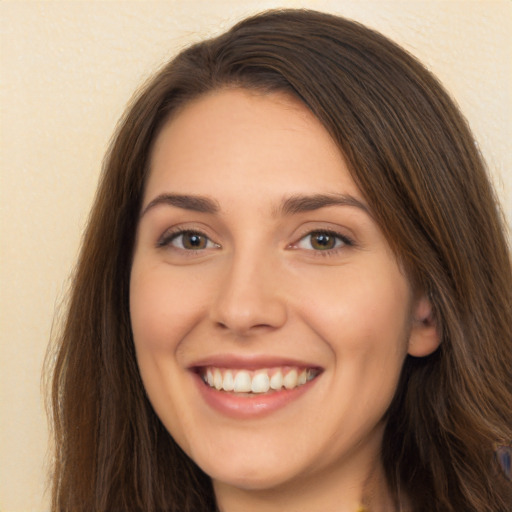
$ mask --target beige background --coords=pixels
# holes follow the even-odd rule
[[[248,13],[276,6],[306,6],[338,13],[375,27],[404,45],[430,67],[448,87],[469,120],[494,177],[510,222],[512,215],[512,127],[512,4],[510,0],[374,1],[355,0],[311,1],[229,0],[123,1],[1,1],[1,157],[0,212],[1,216],[0,393],[0,512],[45,511],[48,507],[43,495],[47,433],[40,388],[41,367],[57,304],[62,302],[94,191],[104,151],[114,126],[131,94],[150,72],[188,43],[223,30]]]

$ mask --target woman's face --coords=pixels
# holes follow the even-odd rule
[[[363,475],[378,459],[385,413],[394,394],[405,353],[426,350],[419,334],[425,325],[416,317],[424,313],[425,305],[414,300],[411,288],[351,176],[339,150],[318,120],[300,102],[281,94],[263,94],[234,89],[217,91],[191,102],[164,127],[155,144],[138,230],[131,277],[130,308],[137,358],[144,384],[154,409],[176,442],[213,480],[217,490],[224,485],[247,489],[267,489],[286,484],[300,485],[325,473]]]

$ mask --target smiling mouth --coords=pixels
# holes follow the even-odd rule
[[[257,394],[268,394],[284,390],[291,390],[302,386],[316,378],[322,372],[316,368],[283,367],[275,368],[267,368],[254,370],[240,369],[230,369],[214,367],[209,367],[203,367],[198,369],[198,374],[206,385],[219,391],[229,392],[234,394],[250,396]]]

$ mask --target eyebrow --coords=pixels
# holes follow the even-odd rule
[[[368,206],[353,196],[348,194],[336,194],[331,194],[298,195],[294,195],[284,200],[280,207],[278,212],[282,215],[288,215],[312,211],[331,206],[349,206],[358,208],[371,215]]]
[[[358,208],[370,215],[369,209],[363,202],[348,194],[336,194],[296,195],[286,198],[275,212],[276,216],[285,216],[317,210],[329,206],[349,206]],[[187,210],[203,213],[214,214],[220,212],[220,207],[217,201],[205,196],[174,194],[165,193],[158,196],[149,203],[141,213],[141,217],[145,215],[149,210],[159,205],[168,205]]]
[[[151,201],[144,209],[141,214],[141,217],[145,215],[149,210],[159,205],[168,205],[177,207],[183,209],[197,212],[214,214],[218,212],[220,208],[217,202],[210,198],[203,196],[190,195],[172,194],[161,194]]]

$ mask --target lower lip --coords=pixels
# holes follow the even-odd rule
[[[266,394],[257,394],[240,396],[230,392],[220,391],[205,384],[200,375],[194,374],[195,380],[200,393],[205,401],[210,407],[224,415],[230,417],[237,419],[249,419],[264,416],[280,409],[300,398],[311,389],[318,377],[300,386],[290,390],[285,390],[276,391]]]

